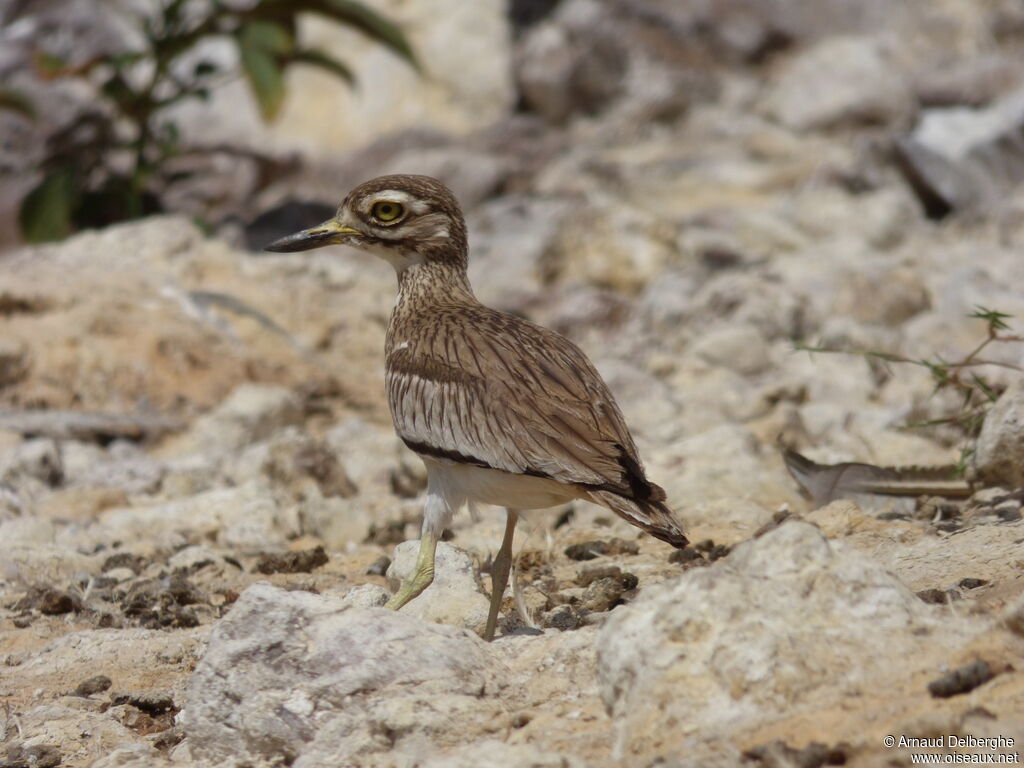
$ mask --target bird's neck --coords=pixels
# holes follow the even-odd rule
[[[397,307],[412,307],[426,305],[433,303],[476,303],[463,260],[428,260],[410,265],[398,273],[398,300]]]

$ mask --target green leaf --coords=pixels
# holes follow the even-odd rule
[[[342,62],[318,50],[310,49],[308,50],[301,50],[293,52],[289,58],[289,63],[299,63],[306,64],[324,69],[336,75],[351,84],[355,83],[355,78],[350,68]]]
[[[302,9],[317,13],[356,28],[365,35],[380,43],[405,60],[418,72],[423,72],[420,64],[404,32],[395,24],[357,0],[309,0],[298,4]]]
[[[258,45],[249,42],[246,36],[240,35],[237,40],[242,68],[257,101],[264,120],[271,121],[278,113],[283,101],[285,90],[281,67],[274,55]]]
[[[51,172],[22,200],[19,213],[19,222],[23,236],[29,243],[40,243],[64,238],[70,233],[72,209],[75,203],[74,174],[70,167],[63,167]]]
[[[294,43],[292,35],[286,27],[280,24],[268,21],[258,20],[246,22],[240,29],[239,36],[245,45],[252,46],[273,54],[284,55],[291,51]]]
[[[32,120],[36,117],[36,111],[33,104],[26,94],[18,90],[12,88],[0,87],[0,110],[4,110],[17,113]]]
[[[67,62],[64,58],[52,53],[45,51],[37,51],[33,58],[34,64],[38,73],[45,79],[53,78],[65,74],[67,67]]]

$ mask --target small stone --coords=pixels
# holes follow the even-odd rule
[[[382,555],[367,568],[366,574],[369,575],[384,576],[392,561],[386,556]]]
[[[175,704],[170,694],[155,692],[146,692],[144,693],[123,693],[112,696],[112,704],[117,705],[128,704],[145,713],[152,716],[162,715],[171,712],[176,713],[180,710]]]
[[[964,589],[976,589],[989,584],[989,581],[981,579],[968,577],[960,580],[957,585]]]
[[[55,768],[61,764],[62,756],[57,748],[49,745],[35,745],[29,746],[13,745],[7,748],[6,756],[0,764],[4,768]]]
[[[105,572],[105,578],[116,584],[133,579],[137,575],[132,569],[125,567],[117,567]]]
[[[608,553],[609,548],[606,542],[599,540],[584,542],[571,545],[565,549],[565,555],[571,559],[577,561],[584,561],[591,560]]]
[[[928,689],[932,696],[938,698],[947,698],[971,691],[990,680],[995,676],[986,661],[980,659],[956,669],[940,677],[928,684]]]
[[[390,593],[381,586],[373,584],[363,584],[352,588],[342,597],[342,601],[345,605],[360,608],[382,608],[390,597]]]
[[[923,601],[930,604],[946,604],[960,599],[959,594],[952,590],[943,590],[932,588],[919,591],[915,594]]]
[[[686,547],[684,548],[675,550],[669,554],[668,561],[673,564],[683,564],[689,567],[703,565],[707,563],[702,554],[692,547]]]
[[[111,687],[112,683],[111,679],[107,676],[103,675],[97,675],[81,682],[74,691],[75,695],[85,697],[104,692]]]
[[[576,582],[579,586],[586,587],[598,579],[607,578],[616,578],[622,576],[622,571],[618,566],[612,565],[599,565],[581,569],[576,578]]]
[[[797,749],[779,740],[767,744],[758,746],[743,753],[743,759],[757,762],[764,768],[818,768],[831,765],[845,765],[850,748],[848,744],[841,744],[833,747],[817,742],[812,742],[802,749]]]
[[[80,601],[67,592],[51,588],[33,588],[29,593],[15,604],[14,609],[19,611],[32,610],[37,610],[45,615],[61,615],[82,609]]]
[[[625,554],[636,555],[640,549],[636,542],[614,538],[609,540],[594,540],[571,545],[565,549],[566,556],[573,560],[580,561],[592,560],[599,556]]]
[[[576,609],[570,605],[567,604],[558,606],[542,615],[542,625],[562,631],[574,630],[581,626],[582,620]]]
[[[145,569],[147,562],[144,557],[128,552],[119,552],[107,557],[102,566],[100,571],[105,572],[120,568],[127,568],[131,570],[134,575],[138,575]]]
[[[330,561],[322,545],[314,548],[297,552],[275,553],[266,553],[261,556],[255,567],[256,571],[263,574],[284,573],[308,573]]]
[[[623,602],[622,598],[625,593],[637,587],[638,579],[634,574],[622,573],[617,576],[599,578],[588,586],[582,597],[578,606],[580,610],[590,613],[600,613],[611,609]]]

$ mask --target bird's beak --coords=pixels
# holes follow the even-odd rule
[[[360,231],[342,224],[335,219],[331,219],[319,225],[276,240],[265,246],[263,250],[273,252],[288,253],[308,250],[332,244],[344,244],[349,243],[351,238],[362,234]]]

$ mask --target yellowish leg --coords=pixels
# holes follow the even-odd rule
[[[417,561],[414,571],[403,582],[397,593],[385,604],[385,608],[395,610],[399,609],[423,592],[433,582],[435,555],[438,536],[425,530],[422,535]]]
[[[492,592],[489,613],[483,638],[487,642],[493,639],[500,607],[507,584],[512,561],[512,548],[514,532],[518,516],[516,510],[508,509],[505,532],[501,546],[492,566]]]

